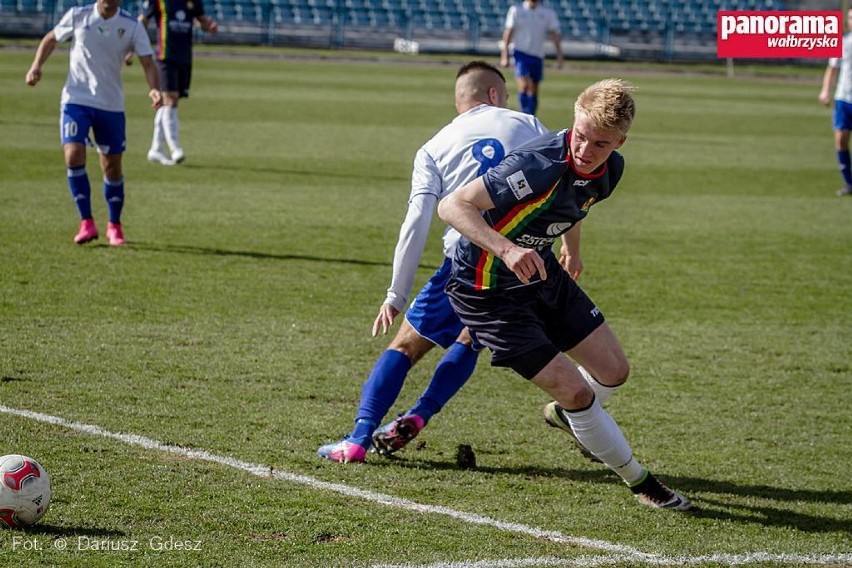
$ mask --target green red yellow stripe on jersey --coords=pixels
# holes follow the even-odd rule
[[[560,179],[548,191],[532,201],[520,203],[512,209],[494,225],[493,229],[505,237],[511,240],[542,212],[546,210],[554,199]],[[485,290],[494,287],[497,277],[497,269],[501,261],[492,253],[484,249],[483,250],[476,268],[476,277],[474,286],[476,290]]]
[[[166,0],[157,0],[159,7],[159,17],[160,21],[158,26],[159,40],[159,47],[158,59],[163,61],[166,57],[166,52],[168,29],[168,16]]]

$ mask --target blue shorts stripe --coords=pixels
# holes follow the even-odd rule
[[[445,259],[442,265],[424,286],[412,302],[406,314],[406,319],[419,335],[432,342],[446,349],[453,344],[464,327],[450,304],[444,289],[450,277],[452,264],[450,259]]]
[[[833,128],[836,130],[852,130],[852,103],[841,100],[836,100],[835,102],[833,118]]]
[[[543,79],[543,59],[538,57],[514,50],[513,54],[514,62],[514,72],[516,77],[529,77],[533,83],[540,83]]]

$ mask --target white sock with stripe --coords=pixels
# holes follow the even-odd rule
[[[161,107],[157,109],[154,119],[154,128],[151,146],[151,151],[163,153],[166,140],[165,139],[163,124],[163,120],[165,107]]]
[[[179,128],[178,111],[177,107],[169,106],[165,106],[161,108],[164,111],[163,116],[163,127],[165,138],[172,153],[173,153],[180,148],[179,139]]]
[[[570,425],[573,432],[582,445],[620,476],[629,485],[639,481],[644,474],[644,469],[640,463],[634,459],[632,450],[622,432],[615,421],[601,406],[596,398],[590,407],[579,411],[561,410],[563,416]]]

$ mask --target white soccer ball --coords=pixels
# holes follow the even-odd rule
[[[17,528],[27,527],[37,522],[48,510],[51,497],[51,484],[49,475],[39,463],[33,459],[22,455],[13,454],[0,457],[0,527]]]

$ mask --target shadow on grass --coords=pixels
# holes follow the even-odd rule
[[[687,514],[693,517],[762,525],[769,527],[789,527],[805,532],[852,532],[852,518],[833,518],[823,515],[810,515],[784,508],[783,503],[808,503],[838,505],[852,505],[852,491],[792,489],[762,485],[739,484],[728,481],[681,476],[668,476],[663,472],[659,476],[663,482],[693,498],[696,508]],[[520,467],[477,467],[472,471],[495,475],[510,475],[528,478],[555,478],[587,483],[621,485],[621,480],[607,468],[590,466],[595,469],[580,470],[557,467],[526,466]],[[461,469],[452,458],[445,461],[390,456],[384,459],[374,459],[369,462],[374,465],[419,469],[426,468],[438,470],[457,471]],[[744,503],[743,498],[777,502],[777,507],[770,504]],[[737,499],[726,499],[725,496],[733,496]]]
[[[302,170],[286,168],[260,167],[250,164],[242,165],[198,164],[182,163],[180,169],[198,169],[208,171],[216,170],[238,172],[267,173],[279,175],[304,176],[312,179],[331,178],[337,178],[349,181],[355,180],[399,182],[405,184],[411,180],[407,177],[396,175],[378,175],[371,173],[366,173],[362,175],[353,174],[349,172],[335,172],[311,170]]]
[[[23,530],[28,534],[37,534],[56,538],[79,537],[118,537],[125,536],[125,533],[121,531],[101,528],[97,527],[69,527],[38,523]]]
[[[126,245],[132,249],[159,252],[230,257],[237,257],[257,259],[280,260],[297,260],[332,263],[351,264],[365,266],[377,266],[388,267],[392,266],[392,262],[383,262],[341,258],[332,258],[309,255],[291,254],[279,254],[250,251],[231,250],[215,248],[184,245],[162,245],[135,241]],[[420,266],[423,268],[435,270],[437,266]]]

